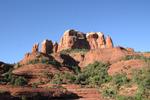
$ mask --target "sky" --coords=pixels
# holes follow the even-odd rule
[[[150,39],[150,0],[0,0],[0,60],[9,63],[15,63],[19,61],[23,58],[25,53],[30,52],[32,47],[34,43],[41,43],[44,39],[48,39],[59,42],[59,41],[65,30],[71,29],[75,29],[85,33],[88,32],[104,32],[105,35],[110,35],[112,38],[116,46],[130,47],[135,49],[137,51],[150,51],[150,45],[149,47]]]

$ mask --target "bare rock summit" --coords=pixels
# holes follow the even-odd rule
[[[104,33],[100,32],[91,32],[85,33],[72,29],[65,31],[62,37],[61,38],[59,43],[53,43],[52,40],[47,40],[47,39],[45,40],[41,43],[41,47],[40,52],[44,54],[48,54],[55,53],[65,50],[70,49],[85,49],[89,50],[98,49],[109,48],[113,48],[114,46],[112,38],[109,36],[108,35],[105,39]],[[35,44],[32,49],[32,53],[37,52],[39,52],[39,44]]]

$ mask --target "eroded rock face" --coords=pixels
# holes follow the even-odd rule
[[[98,40],[98,34],[93,32],[89,32],[91,33],[87,33],[87,39],[89,43],[90,47],[90,49],[97,49],[98,47],[97,38]]]
[[[83,33],[72,29],[70,30],[65,31],[63,37],[61,39],[59,45],[58,43],[54,43],[50,40],[45,40],[42,42],[42,46],[41,51],[42,53],[47,54],[55,53],[59,52],[63,50],[72,49],[90,49],[88,50],[96,49],[109,48],[113,48],[114,46],[113,47],[113,42],[110,36],[106,37],[106,40],[104,34],[101,32],[90,32],[86,34]],[[32,53],[37,52],[38,52],[38,49],[39,45],[37,44],[35,44],[32,49]]]
[[[39,48],[39,44],[34,44],[32,48],[32,53],[38,52]]]
[[[106,39],[106,47],[109,48],[113,48],[114,46],[113,47],[113,42],[110,36],[107,36]]]
[[[98,48],[105,48],[106,46],[105,47],[106,43],[105,38],[103,33],[101,32],[99,32],[97,33],[99,37],[98,37],[97,41],[98,45]]]
[[[118,61],[118,62],[111,65],[108,71],[109,75],[113,75],[112,76],[116,74],[117,73],[127,73],[125,74],[130,75],[132,72],[133,71],[131,70],[138,69],[142,68],[146,66],[146,63],[142,60],[140,60],[136,59],[138,60],[131,59],[133,60],[122,61]]]
[[[114,48],[109,48],[101,49],[97,49],[91,50],[84,55],[84,60],[79,63],[80,68],[81,67],[84,67],[88,65],[89,64],[94,63],[96,61],[107,63],[113,64],[114,63],[115,63],[128,55],[134,55],[134,53],[131,53],[126,50],[127,49],[118,48],[120,47],[116,47]]]
[[[102,32],[89,32],[91,33],[87,33],[87,39],[90,45],[90,49],[95,49],[106,48],[106,43],[104,35]]]
[[[51,40],[44,40],[42,43],[42,45],[41,52],[45,54],[49,54],[53,52],[53,44]]]
[[[60,41],[59,45],[58,46],[58,51],[61,51],[67,49],[72,49],[77,48],[88,49],[89,47],[88,43],[86,39],[86,35],[84,33],[76,31],[77,30],[67,30],[64,34]]]
[[[54,43],[53,48],[53,53],[56,53],[58,49],[58,43],[56,43],[58,42]]]

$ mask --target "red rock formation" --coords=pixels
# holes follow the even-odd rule
[[[58,49],[58,43],[56,43],[58,42],[54,43],[53,48],[53,53],[56,53]]]
[[[99,37],[98,38],[97,40],[98,48],[105,48],[106,46],[105,38],[103,33],[101,32],[99,32],[97,33]]]
[[[58,47],[58,51],[60,51],[66,49],[72,48],[73,45],[76,39],[76,32],[73,30],[67,30],[64,34],[64,35],[61,39]]]
[[[41,52],[45,54],[49,54],[53,52],[53,44],[51,40],[44,40],[42,43],[42,45]]]
[[[82,48],[82,49],[85,48],[89,48],[88,43],[86,40],[86,35],[83,33],[73,30],[69,30],[65,31],[65,32],[63,36],[60,41],[58,48],[58,51],[61,51],[67,49]]]
[[[105,41],[105,39],[104,34],[101,32],[91,32],[87,33],[87,35],[84,34],[84,33],[74,30],[66,30],[64,34],[60,41],[59,45],[58,46],[58,51],[61,51],[67,49],[77,49],[75,48],[82,49],[94,49],[109,48],[113,48],[113,44],[112,40],[110,36],[107,37]]]
[[[87,33],[87,39],[89,43],[90,47],[90,49],[97,49],[98,47],[97,38],[98,40],[98,34],[94,32],[89,32],[91,33]]]
[[[140,60],[136,59],[138,60],[131,59],[133,60],[122,61],[118,61],[118,62],[113,64],[110,66],[108,71],[109,75],[113,75],[112,76],[116,74],[117,73],[127,73],[125,74],[130,75],[133,69],[138,69],[142,68],[146,66],[146,63],[142,60]]]
[[[32,53],[38,52],[39,44],[34,44],[32,48]]]
[[[122,60],[122,58],[127,56],[128,55],[134,55],[134,53],[131,53],[124,49],[118,48],[120,47],[117,47],[113,48],[109,48],[101,49],[97,49],[91,50],[84,55],[84,60],[82,61],[80,61],[79,65],[80,67],[84,67],[88,65],[89,64],[94,63],[96,61],[105,62],[103,63],[108,63],[112,64],[118,62],[116,61]]]
[[[106,39],[106,48],[113,48],[114,46],[113,47],[113,42],[110,36],[107,36]]]
[[[45,54],[55,53],[63,50],[70,49],[94,49],[109,48],[113,48],[113,43],[111,38],[109,35],[105,40],[104,34],[101,32],[91,32],[87,33],[87,35],[81,32],[74,30],[67,30],[66,32],[65,30],[63,37],[61,39],[59,44],[55,43],[54,45],[51,40],[44,40],[42,43],[42,45],[41,52]],[[32,53],[37,52],[38,52],[38,50],[39,44],[35,44],[32,49]]]

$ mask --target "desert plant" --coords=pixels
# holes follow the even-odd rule
[[[75,53],[79,53],[84,54],[88,52],[90,50],[86,49],[65,49],[67,50],[63,50],[59,53],[64,54]]]
[[[116,100],[138,100],[134,98],[135,97],[129,96],[124,96],[120,95],[116,97]]]
[[[115,98],[117,94],[117,90],[112,88],[107,88],[102,91],[102,95],[106,97]]]
[[[137,59],[145,61],[147,63],[149,63],[150,62],[150,58],[148,57],[146,57],[142,55],[128,55],[124,57],[123,60],[128,60]]]
[[[57,75],[56,73],[52,79],[52,83],[55,84],[61,84],[74,83],[76,79],[75,75],[68,73],[57,73]]]
[[[62,84],[63,82],[63,78],[61,73],[56,73],[58,74],[55,74],[52,80],[52,83],[55,84]]]
[[[27,82],[26,78],[25,78],[21,76],[17,76],[12,74],[12,69],[7,72],[8,73],[3,74],[3,79],[0,81],[8,83],[12,85],[18,86],[22,86],[27,84]]]
[[[27,80],[25,78],[20,76],[21,77],[17,77],[14,82],[14,85],[17,86],[23,86],[27,84]]]
[[[24,96],[21,96],[21,100],[28,100],[26,96],[22,95]]]
[[[105,64],[100,62],[96,62],[92,64],[90,64],[84,68],[82,72],[78,75],[76,79],[76,83],[85,85],[89,85],[93,86],[102,85],[100,84],[104,83],[108,82],[111,78],[108,74],[107,72],[108,68],[108,64]]]
[[[122,74],[118,73],[117,74],[113,76],[112,81],[115,85],[120,86],[126,84],[130,81],[127,77],[126,74]]]

